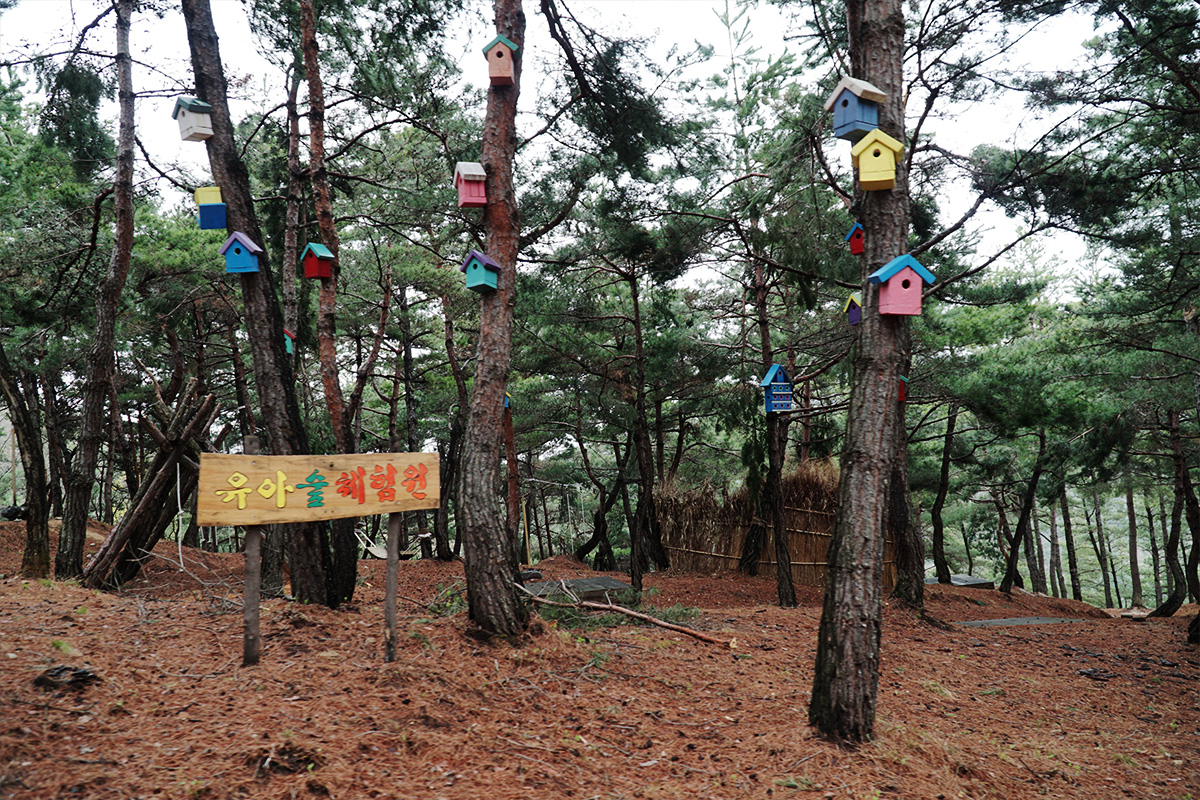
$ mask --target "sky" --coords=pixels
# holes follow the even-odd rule
[[[191,69],[181,15],[175,12],[161,19],[145,14],[137,14],[131,38],[135,56],[135,89],[142,94],[137,107],[138,134],[159,166],[178,164],[200,177],[207,172],[204,148],[200,143],[180,142],[175,121],[170,117],[175,97],[183,93],[190,81]],[[689,51],[697,42],[715,47],[714,59],[702,69],[713,75],[730,59],[729,35],[717,16],[729,6],[724,0],[568,0],[567,6],[581,19],[613,33],[653,38],[647,54],[659,61],[673,45]],[[282,97],[282,75],[258,54],[241,0],[212,0],[214,19],[230,83],[234,116],[253,113],[257,107],[250,97]],[[59,42],[64,48],[99,13],[97,0],[21,0],[18,5],[0,16],[0,58],[7,58],[27,40],[41,47]],[[963,153],[983,139],[999,145],[1016,143],[1027,117],[1022,108],[983,103],[957,110],[954,118],[933,124],[929,130],[944,144]],[[1083,53],[1078,43],[1092,35],[1090,17],[1065,18],[1030,37],[1005,66],[1025,62],[1031,69],[1050,69],[1068,66]],[[486,80],[486,62],[479,49],[491,36],[491,3],[479,1],[472,8],[461,34],[452,39],[451,48],[458,49],[465,77],[478,86]],[[778,7],[761,1],[749,11],[753,43],[765,55],[785,52],[788,23]],[[523,97],[536,91],[536,83],[529,80],[536,68],[538,54],[556,47],[547,34],[535,0],[525,0],[528,22],[524,61]],[[996,211],[981,215],[978,224],[984,248],[999,246],[1011,236],[1015,224]],[[1075,237],[1057,236],[1046,240],[1047,254],[1059,257],[1068,268],[1085,258],[1084,247]],[[945,222],[958,216],[955,209],[968,207],[972,200],[966,187],[949,190],[942,203]],[[112,50],[111,16],[91,40],[92,48]],[[830,156],[849,158],[835,145]],[[175,203],[189,202],[179,192]]]

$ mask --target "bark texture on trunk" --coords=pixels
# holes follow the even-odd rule
[[[28,578],[49,578],[50,564],[48,523],[50,510],[45,463],[35,405],[27,401],[27,395],[36,399],[33,392],[22,393],[21,378],[9,361],[2,343],[0,343],[0,395],[4,400],[19,449],[26,489],[26,537],[20,576]],[[30,386],[35,379],[31,376],[27,376]],[[14,504],[16,503],[14,475]]]
[[[867,244],[862,263],[864,306],[855,351],[845,448],[840,476],[838,513],[830,547],[809,720],[822,734],[838,740],[861,743],[873,737],[878,685],[884,539],[894,461],[904,434],[903,406],[898,401],[898,384],[909,357],[908,317],[879,314],[879,287],[866,281],[866,275],[905,252],[909,221],[907,167],[902,158],[893,189],[859,193]],[[905,21],[899,0],[848,0],[846,7],[853,77],[867,80],[889,95],[880,105],[879,128],[904,143],[902,62]]]
[[[119,114],[116,171],[114,183],[115,211],[115,236],[112,254],[106,275],[97,289],[95,333],[88,359],[79,424],[79,442],[65,479],[64,511],[55,563],[55,576],[60,579],[79,577],[84,569],[82,559],[91,495],[100,445],[108,437],[104,408],[110,394],[115,361],[113,349],[117,308],[130,268],[134,234],[133,182],[134,164],[134,95],[129,37],[134,0],[120,0],[117,4],[116,51]]]
[[[518,565],[515,544],[507,533],[502,501],[498,494],[500,461],[503,455],[503,401],[511,360],[511,330],[516,288],[516,265],[519,247],[519,218],[512,178],[512,164],[517,142],[515,119],[520,85],[521,61],[515,63],[513,85],[490,85],[483,131],[482,162],[486,172],[487,205],[484,211],[487,254],[501,266],[496,291],[482,295],[479,341],[475,381],[461,460],[458,519],[464,543],[469,617],[484,633],[512,637],[526,630],[529,609],[517,594]],[[521,47],[524,43],[525,19],[520,0],[493,0],[496,31]]]
[[[937,493],[931,511],[932,539],[932,555],[938,582],[942,584],[950,584],[951,574],[945,554],[944,523],[942,513],[949,488],[951,453],[959,407],[957,402],[952,401],[949,409],[943,446]]]

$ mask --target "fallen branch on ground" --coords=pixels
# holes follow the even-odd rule
[[[573,603],[565,603],[552,601],[536,596],[523,586],[517,583],[518,588],[536,603],[561,608],[578,608],[622,614],[673,631],[678,632],[709,643],[719,645],[727,649],[733,649],[734,640],[725,640],[716,638],[687,627],[674,624],[634,610],[610,603],[600,603],[592,601],[578,600]]]

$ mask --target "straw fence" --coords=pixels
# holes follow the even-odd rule
[[[673,569],[710,573],[737,569],[746,537],[754,524],[764,527],[764,542],[758,562],[758,574],[775,575],[775,547],[771,520],[754,518],[754,502],[745,490],[720,502],[710,489],[684,493],[665,486],[656,497],[663,542],[670,555]],[[823,586],[826,567],[826,553],[833,530],[837,491],[837,469],[830,462],[803,462],[783,479],[787,537],[793,580],[800,585]],[[884,584],[889,587],[895,583],[895,567],[892,544],[889,539],[885,546]]]

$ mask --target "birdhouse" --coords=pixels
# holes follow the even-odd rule
[[[924,283],[932,284],[937,278],[908,253],[892,260],[868,277],[871,283],[881,285],[879,297],[879,313],[893,315],[919,315],[921,311],[922,292]]]
[[[847,299],[842,311],[846,316],[848,325],[855,326],[861,322],[861,299],[857,293],[852,293]]]
[[[878,103],[886,99],[887,94],[868,82],[850,77],[843,77],[839,82],[824,105],[825,112],[833,112],[834,135],[838,138],[856,142],[878,127],[879,115]]]
[[[283,328],[285,347],[286,354],[293,354],[294,350],[294,345],[295,333],[286,328]]]
[[[334,257],[331,251],[321,243],[308,243],[301,256],[305,278],[330,278],[332,265]]]
[[[908,379],[906,376],[900,376],[898,399],[900,403],[906,402]]]
[[[226,204],[218,202],[199,205],[197,219],[200,228],[204,230],[223,229],[227,228],[227,221]]]
[[[793,406],[793,386],[785,370],[781,365],[776,364],[772,366],[760,383],[764,391],[765,409],[768,414],[783,411],[791,411]]]
[[[498,36],[482,49],[489,63],[489,80],[492,85],[513,85],[515,76],[515,62],[520,56],[520,47],[502,35]]]
[[[493,291],[497,288],[497,282],[500,269],[500,265],[485,254],[475,250],[471,250],[463,263],[461,270],[466,276],[466,288],[481,293],[487,293]]]
[[[851,150],[852,162],[853,166],[858,169],[859,183],[863,190],[870,191],[890,189],[894,187],[896,166],[903,151],[903,144],[876,128],[858,141]]]
[[[458,193],[458,207],[482,208],[487,205],[485,185],[486,173],[481,163],[474,162],[457,162],[455,170],[454,183]]]
[[[511,405],[511,395],[506,391],[504,399],[504,408],[508,409]]]
[[[235,230],[228,238],[219,251],[225,258],[227,273],[247,273],[259,271],[258,260],[258,254],[263,252],[263,249],[253,242],[248,236],[241,232]]]
[[[865,249],[865,231],[861,223],[855,223],[854,225],[846,235],[844,241],[848,243],[852,255],[862,255]]]
[[[194,192],[195,202],[199,205],[214,204],[223,202],[220,188],[215,186],[209,187],[200,187]]]
[[[212,106],[206,102],[190,97],[179,97],[171,115],[178,123],[182,140],[187,141],[202,141],[209,138],[213,135],[211,120]]]

